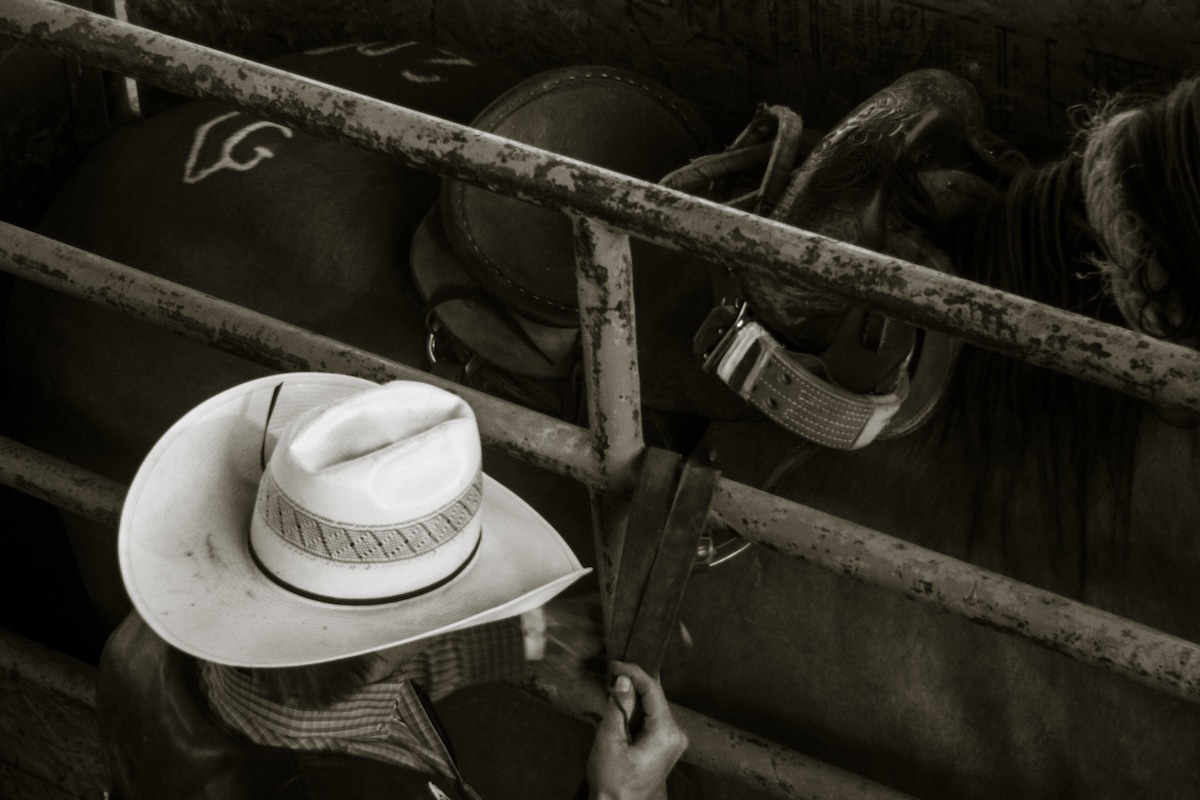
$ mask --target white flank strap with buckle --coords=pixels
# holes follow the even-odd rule
[[[824,365],[817,357],[786,350],[769,332],[756,322],[738,320],[743,324],[735,325],[708,365],[736,392],[764,414],[791,432],[824,446],[840,449],[857,449],[868,445],[885,430],[908,394],[909,380],[907,372],[902,371],[893,391],[884,395],[861,394],[849,391],[829,381]]]

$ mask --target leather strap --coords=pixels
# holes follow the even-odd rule
[[[738,331],[725,355],[716,365],[716,373],[753,406],[786,429],[824,446],[848,450],[862,448],[879,436],[899,409],[908,389],[907,375],[902,378],[895,391],[882,395],[861,394],[849,391],[829,381],[823,362],[815,356],[791,352],[783,348],[758,322],[751,322]]]
[[[706,369],[714,372],[736,392],[762,413],[786,429],[815,443],[838,449],[856,449],[867,445],[881,434],[899,410],[908,393],[908,373],[899,368],[892,391],[880,394],[852,391],[831,381],[825,363],[817,356],[789,351],[752,317],[743,305],[736,311],[726,306],[716,308],[695,338],[695,348]],[[905,352],[900,367],[909,358]]]
[[[647,449],[634,497],[621,555],[610,626],[613,650],[625,660],[635,662],[652,675],[659,672],[668,640],[674,628],[679,607],[696,555],[700,539],[705,530],[708,512],[719,471],[692,461],[683,462],[677,453],[652,447]]]
[[[608,652],[626,656],[642,596],[645,592],[661,534],[666,524],[682,458],[679,453],[654,447],[647,447],[643,457],[628,516],[619,559],[609,627]]]

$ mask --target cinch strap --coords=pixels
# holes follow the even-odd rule
[[[711,368],[737,393],[765,415],[789,431],[824,446],[840,449],[858,449],[870,443],[887,427],[909,393],[908,372],[901,371],[896,388],[890,393],[882,395],[858,394],[828,382],[822,362],[817,357],[785,350],[758,322],[751,321],[734,330],[732,338]]]

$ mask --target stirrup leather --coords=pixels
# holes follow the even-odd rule
[[[723,304],[714,308],[694,339],[694,350],[702,360],[704,368],[717,374],[725,383],[767,417],[794,434],[827,447],[850,450],[867,446],[887,430],[909,394],[909,376],[906,369],[916,347],[911,338],[901,341],[905,348],[893,356],[897,361],[894,382],[889,391],[879,394],[848,389],[833,380],[823,357],[786,350],[753,316],[743,301],[737,305]],[[852,348],[844,341],[850,326],[843,325],[838,338],[826,353],[836,350],[839,356]]]

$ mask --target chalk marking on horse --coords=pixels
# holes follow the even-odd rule
[[[316,48],[304,51],[305,55],[325,55],[352,49],[367,57],[378,57],[388,55],[420,44],[414,41],[397,43],[378,42],[374,43],[349,43]]]
[[[292,130],[282,125],[266,121],[256,121],[240,129],[226,139],[222,145],[220,156],[212,166],[197,171],[197,162],[202,148],[210,130],[217,125],[242,113],[238,111],[223,114],[202,125],[197,129],[189,155],[184,169],[183,182],[190,185],[195,184],[209,176],[224,169],[245,172],[257,166],[264,160],[274,156],[274,151],[258,144],[254,149],[254,157],[248,161],[240,162],[233,157],[233,151],[245,138],[259,129],[275,128],[287,138],[294,136]]]
[[[383,42],[360,44],[345,44],[319,48],[305,51],[306,55],[324,55],[353,49],[358,54],[372,58],[387,56],[404,49],[419,45],[421,43],[411,41],[400,43],[389,43]],[[425,59],[422,63],[428,65],[476,67],[476,62],[440,47],[437,51],[444,56]],[[420,73],[407,69],[403,69],[399,71],[403,78],[413,83],[424,84],[439,83],[446,79],[443,76],[431,73]]]

